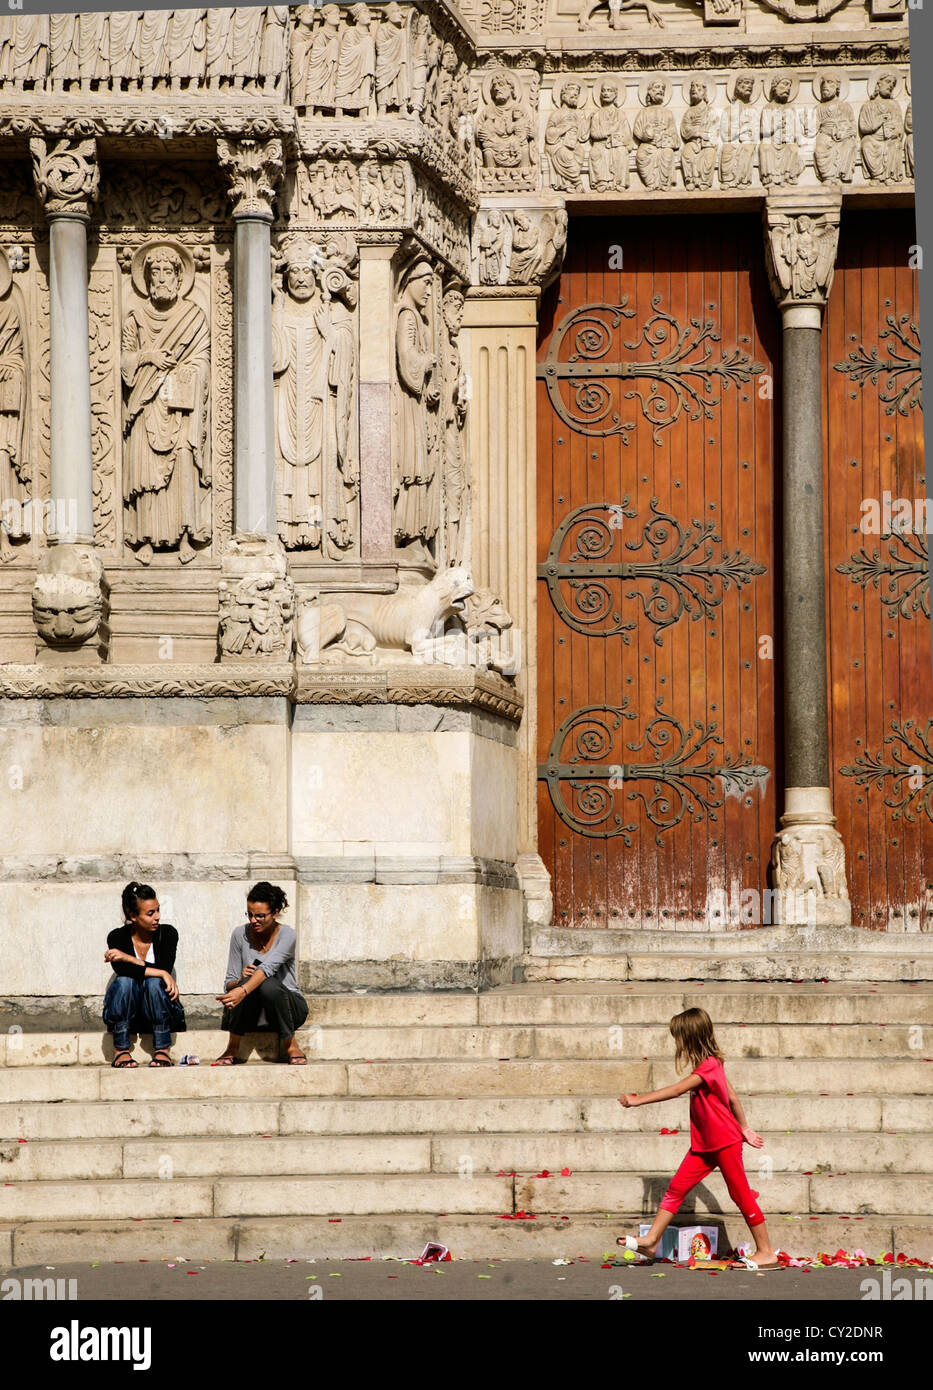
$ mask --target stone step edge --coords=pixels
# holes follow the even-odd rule
[[[581,1258],[584,1248],[591,1263],[614,1251],[618,1230],[632,1230],[645,1219],[642,1213],[621,1211],[606,1219],[606,1213],[561,1214],[522,1221],[483,1215],[439,1218],[417,1213],[342,1217],[337,1223],[326,1217],[197,1218],[101,1221],[0,1223],[0,1269],[41,1266],[50,1261],[83,1263],[106,1253],[94,1242],[116,1243],[125,1264],[144,1258],[158,1263],[179,1259],[191,1265],[201,1261],[254,1262],[262,1254],[268,1259],[305,1258],[322,1264],[330,1260],[365,1257],[388,1262],[415,1259],[429,1240],[448,1244],[454,1259],[480,1259],[505,1250],[496,1258]],[[929,1215],[899,1216],[882,1213],[857,1219],[787,1217],[771,1224],[775,1246],[792,1254],[806,1253],[802,1246],[826,1250],[864,1248],[872,1258],[890,1250],[916,1256],[918,1244],[928,1249],[927,1259],[933,1257],[933,1219]],[[674,1226],[715,1225],[727,1242],[748,1237],[742,1217],[730,1212],[686,1214],[674,1219]],[[270,1244],[278,1242],[278,1253],[265,1254]],[[315,1256],[301,1255],[311,1242]]]
[[[26,1139],[21,1142],[32,1147],[48,1147],[82,1144],[94,1147],[119,1144],[132,1147],[157,1144],[231,1143],[254,1142],[268,1138],[299,1143],[317,1139],[411,1140],[440,1138],[446,1143],[492,1139],[551,1142],[612,1137],[646,1140],[658,1137],[677,1137],[690,1141],[689,1122],[677,1126],[676,1133],[661,1134],[660,1129],[592,1129],[518,1130],[514,1129],[390,1131],[355,1130],[246,1134],[192,1133],[172,1135],[84,1136]],[[927,1139],[933,1142],[933,1128],[915,1130],[850,1130],[840,1138],[900,1138],[918,1142]],[[815,1140],[836,1132],[834,1128],[790,1131],[794,1141]],[[766,1142],[787,1137],[788,1131],[759,1128],[758,1132]],[[19,1137],[0,1137],[0,1144],[19,1144]],[[121,1106],[126,1102],[101,1102]]]

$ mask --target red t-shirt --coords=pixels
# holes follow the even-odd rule
[[[714,1057],[707,1057],[693,1072],[701,1078],[701,1085],[690,1092],[691,1149],[707,1153],[741,1141],[743,1137],[739,1124],[731,1110],[723,1063]]]

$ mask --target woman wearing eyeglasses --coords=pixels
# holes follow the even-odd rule
[[[266,1028],[278,1033],[285,1055],[280,1059],[294,1065],[306,1065],[306,1059],[295,1039],[296,1030],[307,1020],[308,1006],[298,986],[294,970],[297,937],[294,929],[278,921],[279,915],[288,904],[284,891],[264,880],[253,887],[247,897],[247,924],[236,928],[232,934],[225,978],[225,993],[217,998],[224,1006],[221,1027],[230,1034],[225,1052],[211,1065],[230,1065],[239,1062],[239,1047],[243,1034],[260,1030],[260,1015],[266,1013]]]

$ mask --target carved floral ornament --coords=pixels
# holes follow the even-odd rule
[[[95,139],[71,140],[63,138],[51,143],[40,137],[32,137],[29,142],[37,196],[44,207],[47,215],[69,215],[87,218],[92,204],[98,197],[100,173]]]
[[[246,139],[235,141],[220,139],[217,143],[218,161],[229,182],[229,194],[233,204],[233,217],[258,217],[269,220],[273,219],[275,194],[283,173],[283,151],[281,139],[272,139],[261,141]]]

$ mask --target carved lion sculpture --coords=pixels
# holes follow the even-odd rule
[[[331,661],[341,655],[368,657],[372,664],[378,664],[380,652],[410,653],[419,649],[441,630],[448,618],[463,615],[467,599],[475,592],[470,572],[462,567],[451,567],[440,571],[426,584],[402,586],[391,595],[359,593],[304,606],[298,622],[298,647],[301,660],[306,663],[316,660]]]

